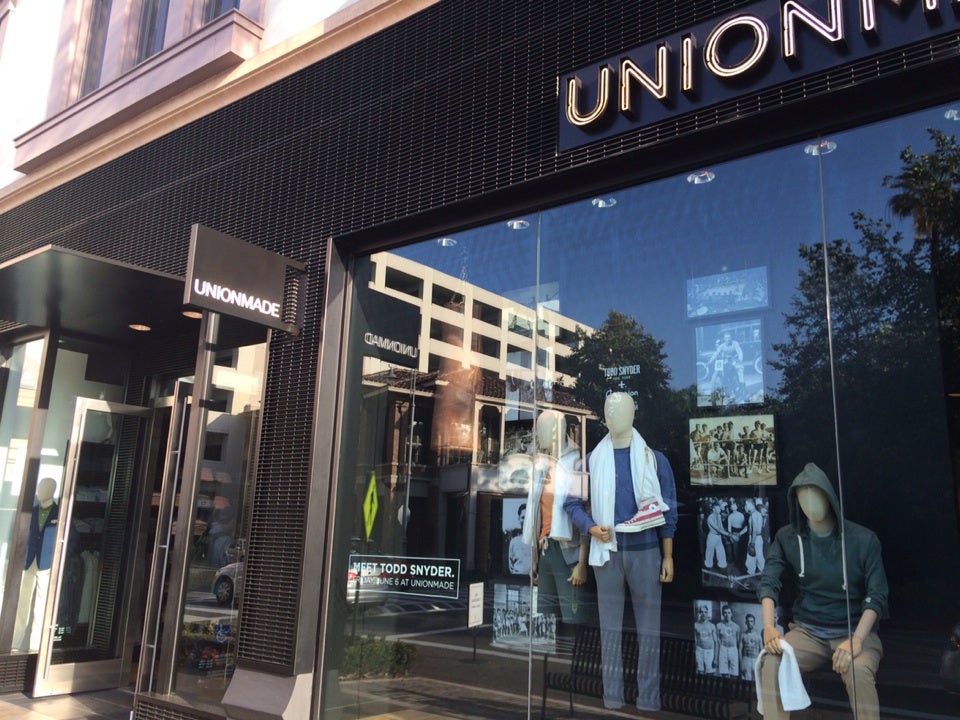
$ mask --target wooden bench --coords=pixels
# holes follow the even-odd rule
[[[751,705],[755,694],[753,682],[696,673],[693,639],[664,636],[660,638],[660,700],[662,710],[714,720],[734,720],[751,717]],[[541,710],[541,720],[545,719],[547,694],[550,689],[568,692],[570,717],[574,714],[574,695],[602,698],[603,690],[600,629],[594,626],[578,626],[575,638],[569,670],[550,669],[548,656],[544,656],[543,687]],[[624,675],[625,703],[631,705],[636,703],[636,672],[639,646],[635,632],[624,632],[622,646]]]

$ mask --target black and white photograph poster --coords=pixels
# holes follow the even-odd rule
[[[504,566],[509,574],[516,575],[529,576],[532,563],[532,546],[524,541],[522,534],[522,529],[527,510],[527,499],[523,498],[504,498],[502,502],[502,525],[504,540],[505,561]]]
[[[762,618],[760,603],[733,602],[701,599],[694,601],[693,633],[696,669],[697,674],[717,676],[743,680],[753,681],[756,661],[762,646]],[[779,610],[775,610],[775,619],[779,624]]]
[[[769,306],[768,275],[766,267],[753,267],[689,279],[686,284],[687,300],[687,314],[688,318],[705,317],[727,313],[761,309]]]
[[[691,418],[689,422],[689,469],[692,484],[706,486],[775,486],[778,481],[775,424],[773,414]]]
[[[697,522],[701,555],[701,578],[703,587],[717,587],[750,593],[754,591],[764,566],[764,561],[770,538],[769,502],[766,498],[752,496],[740,497],[716,495],[703,497],[698,500]]]
[[[764,399],[764,375],[762,329],[760,318],[755,318],[714,324],[698,326],[695,330],[697,385],[697,407],[720,407],[762,403]]]
[[[556,641],[557,619],[555,615],[537,612],[536,603],[537,588],[526,585],[495,583],[494,588],[493,619],[492,624],[494,646],[520,650],[526,652],[532,642],[534,652],[545,653],[552,653],[556,651]]]

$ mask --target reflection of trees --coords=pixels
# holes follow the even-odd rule
[[[933,152],[917,154],[909,145],[901,154],[902,170],[898,175],[885,177],[884,185],[896,191],[889,201],[890,210],[900,217],[913,217],[914,231],[912,254],[929,268],[936,289],[937,311],[944,353],[947,390],[954,391],[960,389],[957,355],[960,344],[960,261],[960,152],[960,146],[955,138],[931,129],[930,134],[934,144]]]
[[[671,421],[676,420],[663,410],[673,406],[673,393],[668,386],[670,372],[665,363],[664,341],[655,339],[636,319],[611,309],[607,319],[591,334],[578,327],[576,348],[569,359],[569,365],[577,377],[576,392],[578,399],[592,409],[602,419],[605,397],[610,392],[624,392],[633,396],[637,403],[635,425],[650,443],[663,445],[671,432]]]
[[[884,179],[883,185],[896,191],[889,201],[893,214],[913,217],[913,239],[907,239],[887,222],[852,213],[857,240],[836,239],[823,245],[800,247],[802,266],[792,309],[785,317],[787,341],[773,346],[779,357],[771,364],[781,372],[782,427],[789,428],[782,455],[788,474],[810,459],[836,471],[837,447],[844,474],[843,492],[847,515],[874,528],[882,538],[896,615],[934,618],[944,590],[944,563],[955,563],[957,544],[955,515],[932,517],[932,511],[957,502],[946,451],[948,436],[943,422],[944,390],[957,388],[958,310],[958,243],[960,236],[960,151],[954,139],[932,131],[933,151],[917,154],[909,146],[901,154],[901,173]],[[904,540],[924,527],[922,550]],[[833,392],[836,396],[837,436],[833,436]]]
[[[608,392],[626,392],[636,399],[637,407],[634,425],[650,445],[665,452],[676,477],[680,504],[689,506],[693,499],[689,482],[688,421],[694,411],[696,400],[696,386],[674,391],[669,388],[670,373],[663,350],[664,341],[658,340],[635,319],[611,309],[606,320],[591,334],[578,327],[576,347],[568,360],[569,373],[578,379],[573,390],[578,401],[590,408],[602,419],[605,399]],[[689,598],[697,586],[698,578],[696,572],[678,571],[674,583],[664,586],[667,597]],[[696,568],[700,563],[698,546],[695,542],[679,542],[674,545],[676,568]],[[592,450],[605,432],[605,428],[592,428],[594,436],[586,438],[586,450]],[[691,536],[688,528],[679,531],[678,536]]]

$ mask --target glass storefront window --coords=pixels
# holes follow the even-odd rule
[[[0,437],[0,579],[7,578],[13,529],[26,467],[28,434],[37,391],[44,344],[42,339],[0,348]],[[0,581],[0,606],[3,602],[4,583]]]
[[[563,670],[593,631],[598,681],[607,672],[604,695],[577,699],[590,706],[677,710],[683,691],[656,662],[670,647],[691,679],[712,677],[750,698],[760,645],[783,632],[802,632],[820,642],[826,670],[852,648],[861,717],[877,713],[872,671],[879,662],[885,684],[921,688],[911,670],[956,623],[957,559],[956,454],[960,155],[951,107],[940,107],[588,198],[523,217],[357,259],[346,371],[326,673],[339,676],[340,694],[326,701],[364,717],[406,707],[476,715],[472,704],[493,686],[504,704],[528,713],[541,657]],[[903,536],[921,527],[927,552]],[[619,639],[634,666],[622,668]],[[462,671],[478,654],[490,663]]]
[[[186,590],[176,656],[176,693],[199,702],[217,703],[225,691],[235,668],[236,643],[244,564],[245,530],[252,488],[267,347],[265,343],[217,351],[212,374],[212,390],[207,400],[196,482],[195,515],[192,527],[177,530],[191,533],[191,550],[185,574]]]
[[[37,652],[40,646],[42,621],[51,582],[51,567],[60,509],[68,449],[78,398],[89,397],[117,401],[122,399],[125,374],[124,357],[87,346],[75,349],[68,340],[61,340],[57,351],[48,407],[44,417],[43,436],[24,567],[20,583],[13,639],[13,650]],[[70,635],[76,632],[80,646],[85,644],[90,601],[98,581],[98,573],[84,569],[82,554],[99,557],[103,539],[103,508],[107,506],[111,489],[105,485],[96,499],[93,514],[99,516],[88,526],[84,512],[75,512],[71,524],[84,530],[73,535],[67,553],[76,564],[64,576],[69,598],[61,600],[53,646],[59,651],[70,644]],[[21,412],[21,422],[29,422],[33,409],[33,397],[38,389],[38,372],[43,341],[34,341],[25,347],[17,407]],[[84,440],[98,445],[112,442],[110,422],[104,417],[90,420]],[[86,597],[86,613],[81,613],[81,600]],[[23,452],[27,448],[23,438]]]

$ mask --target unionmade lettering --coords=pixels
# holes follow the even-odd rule
[[[417,346],[405,343],[368,332],[364,336],[364,342],[369,345],[398,354],[407,356],[414,359],[418,358],[419,350]]]
[[[197,295],[207,297],[222,303],[253,311],[276,318],[280,318],[280,304],[267,299],[258,297],[221,285],[198,279],[194,279],[193,290]]]

